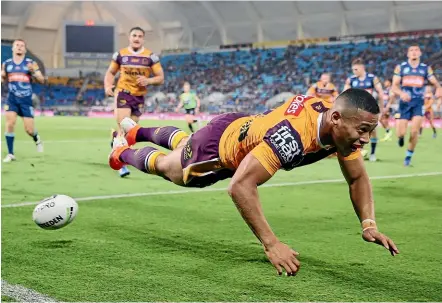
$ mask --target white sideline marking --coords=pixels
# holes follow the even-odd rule
[[[109,144],[111,140],[110,136],[109,139],[97,138],[82,139],[76,140],[44,140],[44,137],[43,140],[43,144],[50,143],[86,143],[105,142],[109,142]],[[35,145],[35,142],[34,142],[31,137],[31,140],[16,140],[16,142],[25,143],[27,143]]]
[[[133,197],[150,196],[164,195],[183,194],[205,192],[209,192],[226,191],[228,188],[209,188],[205,189],[196,189],[176,190],[155,192],[139,193],[122,194],[98,196],[83,197],[79,198],[75,198],[76,201],[91,201],[108,199],[123,198]],[[261,185],[260,188],[265,188],[289,186],[295,186],[317,184],[334,183],[338,183],[343,182],[346,180],[341,178],[340,179],[317,180],[294,182],[281,183],[267,184]],[[442,175],[442,172],[426,172],[428,173],[405,174],[384,176],[379,176],[371,177],[370,180],[395,179],[404,178],[421,177]],[[34,202],[25,202],[9,204],[2,205],[1,208],[11,208],[29,206],[39,204],[39,200]]]
[[[31,289],[29,289],[20,285],[16,285],[10,284],[5,280],[1,280],[1,294],[17,300],[17,302],[57,302],[56,300],[45,295],[39,293]]]

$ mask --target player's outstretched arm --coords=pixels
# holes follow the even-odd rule
[[[255,235],[263,245],[266,254],[270,261],[277,270],[278,274],[282,274],[283,268],[289,276],[294,275],[299,270],[300,264],[296,257],[299,254],[285,244],[279,241],[269,225],[264,215],[259,199],[257,186],[264,183],[270,179],[271,175],[253,155],[249,154],[242,161],[231,181],[229,187],[229,194],[234,202],[244,220],[248,225]]]
[[[362,157],[361,156],[356,159],[347,161],[339,158],[339,161],[342,172],[349,186],[350,196],[355,211],[361,223],[363,231],[362,238],[368,242],[373,242],[386,248],[393,256],[399,253],[399,251],[393,241],[386,236],[379,232],[378,232],[375,220],[374,203],[370,181],[364,166]]]

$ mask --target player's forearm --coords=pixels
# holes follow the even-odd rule
[[[105,75],[104,82],[105,89],[112,87],[114,83],[115,77],[116,76],[109,71],[107,71]]]
[[[34,79],[41,84],[44,84],[45,83],[45,79],[42,73],[40,72],[35,72],[33,75]]]
[[[366,219],[370,219],[375,220],[374,208],[374,204],[370,182],[368,176],[365,174],[359,178],[355,180],[349,184],[350,192],[350,197],[356,214],[361,222]]]
[[[247,184],[239,182],[234,182],[229,188],[229,194],[234,202],[243,219],[248,225],[252,231],[262,244],[265,246],[271,245],[279,241],[272,231],[263,213],[261,205],[259,201],[257,186],[252,184]]]
[[[396,95],[399,96],[401,95],[402,91],[399,85],[392,85],[391,91]]]
[[[155,76],[151,78],[149,78],[149,85],[160,85],[164,84],[164,76]]]

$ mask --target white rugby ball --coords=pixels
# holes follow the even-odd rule
[[[35,208],[33,214],[33,221],[41,228],[50,230],[54,229],[58,229],[68,225],[69,223],[73,221],[76,216],[78,212],[78,205],[76,201],[72,198],[68,196],[64,195],[54,195],[41,201]]]

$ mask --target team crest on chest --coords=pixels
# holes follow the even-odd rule
[[[312,104],[311,103],[312,108],[316,111],[320,113],[322,113],[326,111],[327,111],[328,107],[327,109],[322,102],[316,102]]]

